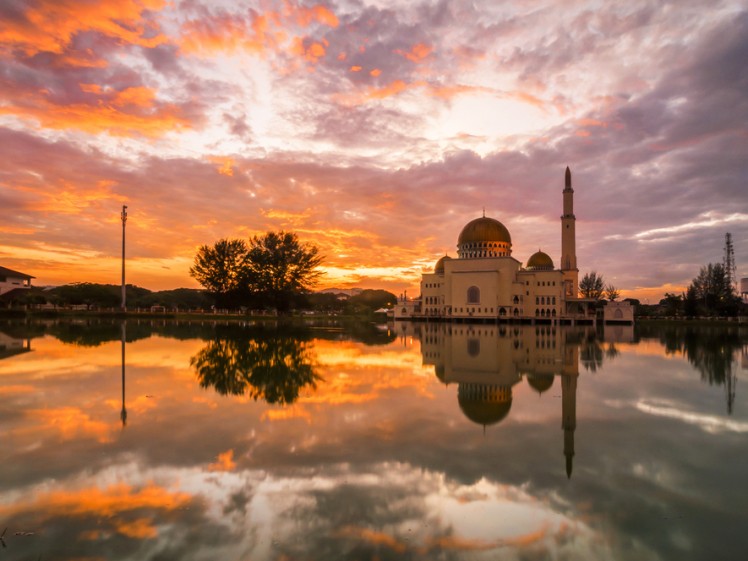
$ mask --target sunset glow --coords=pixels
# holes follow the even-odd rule
[[[574,174],[579,272],[599,271],[626,296],[654,303],[666,292],[680,293],[705,263],[721,261],[725,232],[732,232],[739,277],[748,275],[748,201],[744,190],[748,167],[748,111],[745,61],[748,56],[748,10],[738,0],[680,3],[523,2],[519,3],[285,1],[273,2],[126,0],[118,1],[24,0],[0,5],[0,209],[0,265],[34,276],[35,286],[80,282],[119,283],[120,205],[128,205],[128,282],[154,290],[198,286],[188,273],[197,248],[225,237],[247,237],[280,228],[296,232],[325,256],[321,286],[380,288],[416,295],[421,272],[447,252],[454,256],[461,227],[483,211],[505,224],[513,238],[513,256],[524,263],[540,246],[559,263],[561,196],[565,166]]]

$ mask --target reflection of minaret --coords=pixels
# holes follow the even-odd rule
[[[561,378],[562,386],[562,428],[564,432],[564,454],[566,458],[566,469],[567,477],[570,478],[572,471],[572,459],[574,455],[574,434],[576,427],[576,403],[577,381],[579,373],[579,348],[578,344],[572,344],[567,340],[563,352],[563,366]]]
[[[562,377],[562,427],[564,431],[564,454],[566,458],[566,469],[567,477],[570,478],[572,471],[572,459],[574,455],[574,433],[576,426],[576,403],[577,375],[569,374],[564,374]]]
[[[125,355],[126,333],[126,324],[123,320],[121,327],[121,361],[122,383],[122,402],[121,415],[122,427],[126,426],[127,414],[125,403]]]

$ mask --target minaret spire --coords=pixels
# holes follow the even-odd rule
[[[563,192],[563,213],[561,217],[561,264],[560,268],[564,273],[564,295],[567,300],[577,298],[578,288],[578,271],[576,257],[575,226],[575,218],[573,204],[574,191],[571,185],[571,171],[567,165],[565,172],[565,186]]]

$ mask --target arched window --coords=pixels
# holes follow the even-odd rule
[[[555,296],[553,297],[552,298],[552,304],[555,305],[556,305],[556,300]]]
[[[480,303],[480,289],[476,286],[470,286],[467,291],[467,304],[476,304]]]
[[[515,308],[513,312],[513,314],[516,318],[519,314],[519,309],[517,308]]]
[[[556,317],[556,311],[554,308],[551,313],[552,317]]]
[[[516,304],[520,303],[519,302],[519,297],[515,295],[513,299],[513,303]]]
[[[614,314],[614,318],[617,319],[623,319],[623,313],[621,309],[616,309]]]
[[[539,305],[540,304],[540,300],[539,297],[536,296],[536,305]]]
[[[499,316],[502,317],[506,316],[506,311],[504,307],[501,307],[499,311]]]

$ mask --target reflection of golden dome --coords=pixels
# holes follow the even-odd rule
[[[464,227],[458,238],[458,245],[469,243],[494,242],[503,242],[511,245],[511,238],[507,229],[502,223],[497,220],[490,218],[484,216],[473,220]]]
[[[495,424],[505,418],[511,408],[512,400],[511,386],[500,386],[466,383],[459,383],[458,388],[458,403],[464,415],[472,421],[483,426]]]
[[[553,384],[554,380],[554,375],[546,375],[532,374],[527,376],[527,380],[528,384],[540,394],[550,389]]]
[[[453,259],[447,255],[446,255],[442,257],[436,262],[434,269],[434,273],[439,274],[443,274],[444,272],[444,265],[445,261]]]
[[[550,256],[540,250],[530,257],[527,263],[527,269],[536,270],[553,270],[554,266],[553,262]]]

